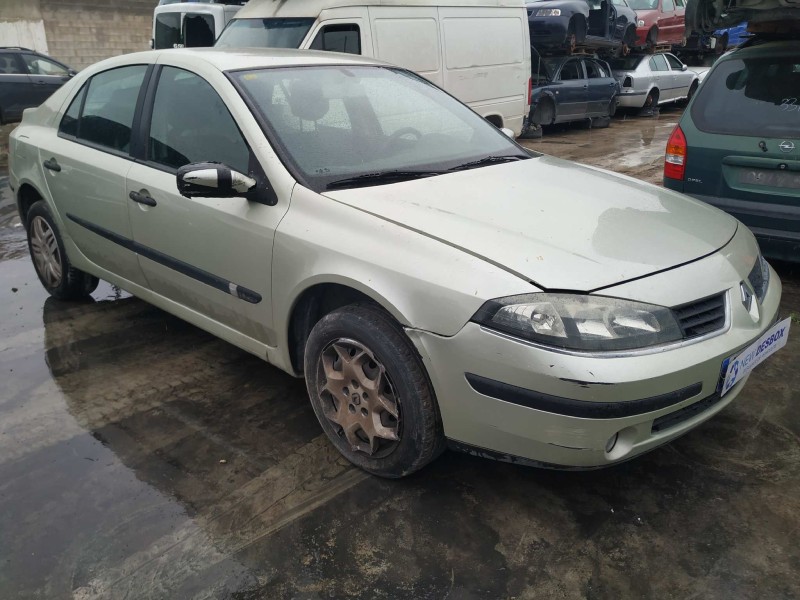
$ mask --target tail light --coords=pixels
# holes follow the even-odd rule
[[[664,176],[668,178],[679,180],[683,180],[685,175],[687,152],[687,144],[685,136],[680,126],[676,126],[668,140],[665,157]]]
[[[628,88],[633,87],[633,84],[632,79],[630,76],[626,76],[624,79],[622,86]]]
[[[532,100],[532,90],[533,86],[532,82],[532,78],[529,78],[528,85],[527,103],[530,107]]]

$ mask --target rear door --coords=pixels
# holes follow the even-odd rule
[[[649,58],[649,65],[656,85],[659,91],[659,102],[669,101],[675,98],[675,80],[672,72],[669,67],[666,59],[663,54],[657,54]]]
[[[103,71],[92,77],[71,100],[57,130],[47,127],[47,134],[39,140],[39,156],[49,191],[70,238],[85,257],[99,267],[138,285],[146,285],[138,264],[137,256],[131,248],[131,230],[128,215],[128,200],[125,181],[132,164],[131,148],[137,104],[148,69],[147,65],[133,65]]]
[[[574,120],[586,117],[588,110],[588,82],[581,59],[572,58],[563,63],[554,86],[554,92],[557,98],[557,116],[556,121]]]
[[[22,53],[21,57],[26,66],[32,85],[33,94],[32,99],[36,102],[32,106],[37,106],[42,103],[66,82],[70,79],[71,75],[67,67],[49,59],[36,54],[28,53]]]
[[[768,233],[771,229],[788,232],[800,241],[800,114],[800,59],[796,52],[787,51],[781,54],[762,55],[744,60],[731,57],[717,64],[699,89],[688,115],[680,122],[688,143],[685,183],[683,191],[715,204],[737,217],[757,233]]]
[[[31,106],[35,106],[35,91],[18,52],[0,52],[0,111],[3,122],[19,120],[24,109]]]

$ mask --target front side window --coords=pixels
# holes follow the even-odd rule
[[[0,74],[24,74],[21,70],[15,54],[9,53],[0,53]]]
[[[762,138],[797,139],[800,135],[800,60],[795,54],[747,59],[731,59],[718,64],[710,73],[700,89],[691,111],[692,120],[700,130],[711,133],[748,136]]]
[[[31,54],[23,54],[22,56],[28,70],[29,74],[34,75],[56,76],[65,77],[69,74],[68,69],[55,62],[39,56]]]
[[[361,55],[360,31],[358,25],[354,24],[334,24],[325,26],[318,32],[309,49],[355,54]]]
[[[565,81],[584,79],[580,64],[577,60],[570,60],[563,66],[560,75],[560,80]]]
[[[225,104],[210,84],[195,74],[173,67],[164,67],[159,78],[153,108],[148,145],[148,160],[173,170],[194,162],[219,162],[242,173],[248,173],[250,151]]]
[[[265,19],[235,19],[231,21],[221,34],[214,46],[219,47],[231,47],[235,48],[258,47],[293,48],[298,48],[308,33],[315,20],[308,18],[269,18]]]
[[[130,149],[131,134],[133,119],[140,90],[147,68],[144,64],[114,69],[95,75],[73,101],[62,122],[62,126],[74,130],[79,139],[119,152],[128,153]],[[78,97],[85,93],[87,97],[82,101],[83,109],[76,126],[67,117],[74,118]]]
[[[675,10],[675,6],[673,0],[663,0],[662,4],[662,8],[663,12],[672,12]]]
[[[665,57],[668,63],[672,70],[681,71],[683,67],[683,63],[674,56],[669,54],[668,53]]]
[[[518,146],[473,111],[415,74],[397,68],[328,66],[287,69],[267,69],[232,73],[235,83],[261,114],[273,144],[313,190],[322,191],[334,182],[381,172],[447,170],[490,156],[509,156],[528,158]]]

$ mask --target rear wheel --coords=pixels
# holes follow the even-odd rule
[[[39,200],[30,207],[27,216],[28,245],[35,269],[40,281],[50,295],[61,300],[72,300],[84,298],[96,289],[99,282],[97,278],[73,267],[66,254],[64,244],[49,208],[45,201]]]
[[[416,350],[392,317],[378,307],[367,304],[357,304],[341,308],[326,315],[312,329],[305,351],[304,364],[306,382],[314,411],[327,436],[342,455],[355,465],[373,474],[390,478],[402,477],[420,469],[438,456],[444,450],[444,436],[433,390]]]
[[[658,107],[659,95],[659,89],[653,88],[648,94],[645,100],[643,108],[648,109],[652,109]]]

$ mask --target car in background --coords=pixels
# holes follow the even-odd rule
[[[800,262],[800,96],[800,39],[772,40],[748,40],[748,47],[729,52],[717,61],[669,139],[665,159],[664,185],[722,209],[739,219],[755,233],[765,254],[778,259]]]
[[[91,66],[25,118],[10,136],[9,180],[42,287],[59,299],[86,297],[102,278],[306,381],[312,407],[331,444],[348,460],[370,473],[394,478],[410,474],[438,457],[448,442],[476,453],[547,466],[598,467],[619,463],[673,440],[723,410],[743,390],[748,373],[726,365],[754,340],[777,335],[789,325],[774,325],[782,292],[780,280],[760,256],[754,235],[727,214],[677,193],[612,173],[528,151],[466,106],[416,73],[361,57],[313,51],[160,50],[119,56]],[[741,281],[755,280],[755,319],[739,299]]]
[[[652,55],[634,55],[610,60],[613,73],[620,85],[619,107],[651,109],[661,104],[690,99],[699,86],[699,75],[690,69],[675,56],[669,53],[661,53]]]
[[[564,56],[539,58],[535,54],[533,60],[533,80],[532,85],[530,123],[536,127],[572,121],[592,119],[596,126],[608,126],[607,118],[614,115],[617,105],[619,86],[612,74],[609,64],[597,58]]]
[[[25,109],[38,106],[73,76],[76,72],[62,63],[28,48],[18,47],[0,47],[0,124],[10,123],[20,120]]]
[[[578,46],[587,46],[599,49],[610,49],[616,53],[625,54],[635,44],[636,26],[636,14],[624,0],[538,0],[526,4],[532,45],[539,50],[562,49],[572,52]]]
[[[710,34],[718,30],[735,26],[748,21],[750,32],[765,33],[774,29],[777,24],[783,29],[782,33],[797,36],[797,26],[800,21],[800,11],[797,10],[799,4],[794,0],[687,0],[686,21],[686,31]]]
[[[628,0],[629,5],[637,12],[637,36],[636,45],[640,48],[645,48],[652,51],[656,46],[682,44],[685,37],[685,27],[684,22],[686,7],[685,0]]]
[[[748,32],[748,24],[745,22],[729,28],[714,31],[713,34],[701,34],[697,32],[693,32],[688,36],[684,45],[679,45],[673,46],[673,51],[683,56],[687,54],[694,54],[701,58],[705,55],[711,53],[718,55],[722,55],[730,48],[735,47],[747,40],[750,34]]]

